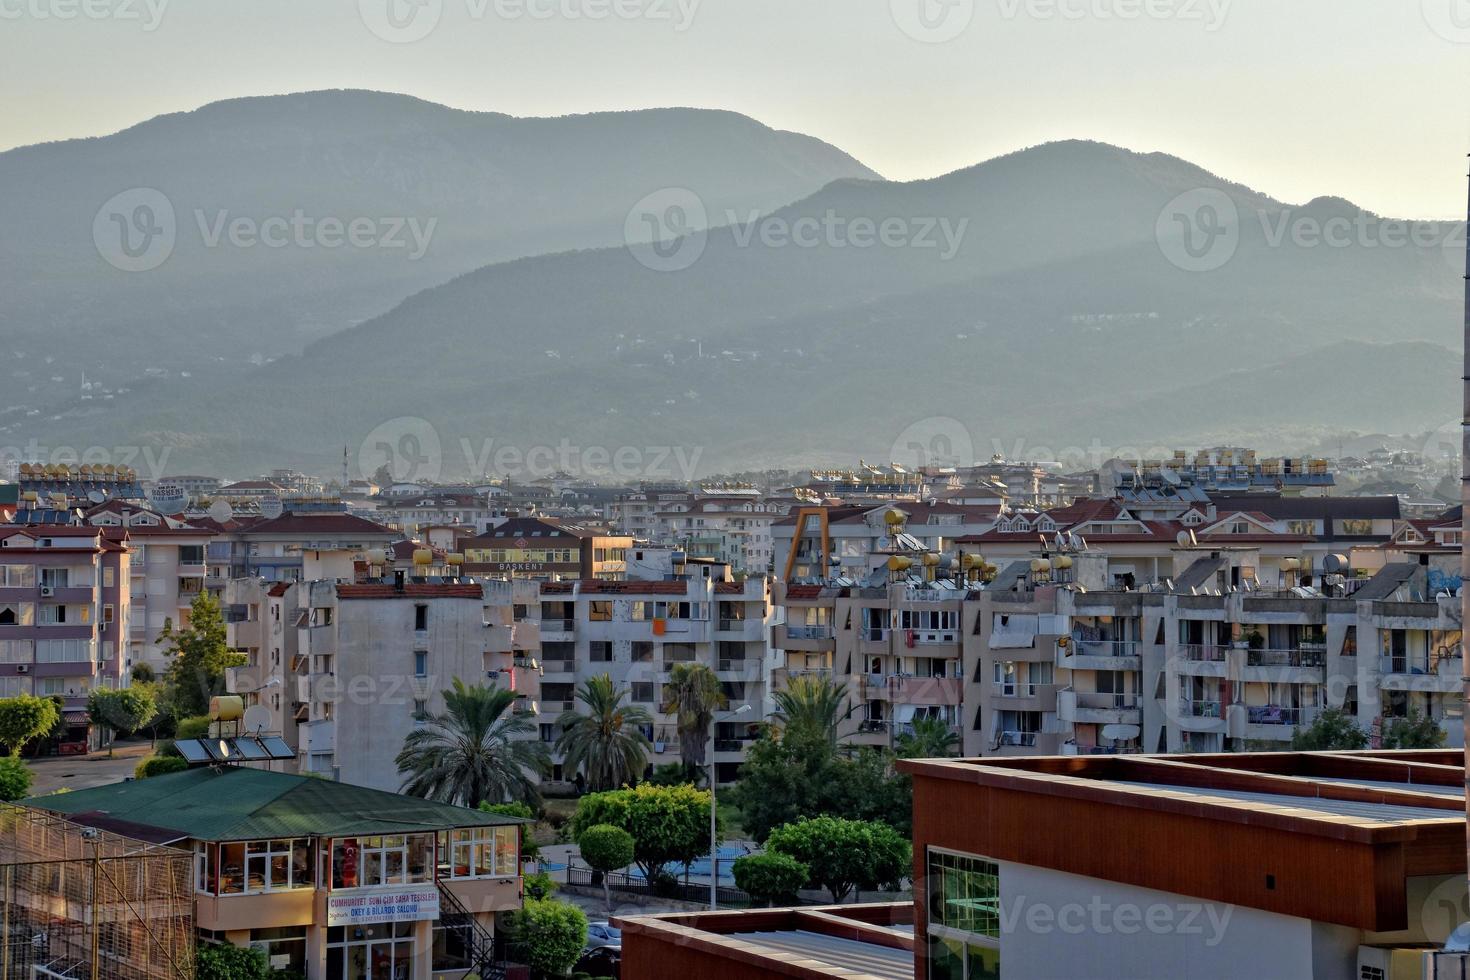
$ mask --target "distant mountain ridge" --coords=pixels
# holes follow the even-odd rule
[[[53,427],[60,433],[111,431],[121,438],[168,446],[201,465],[252,467],[287,462],[333,472],[332,461],[382,427],[427,425],[433,433],[445,475],[469,475],[484,458],[465,445],[697,448],[703,469],[847,461],[918,452],[988,455],[999,445],[1012,455],[1061,446],[1117,448],[1229,435],[1268,449],[1350,428],[1435,428],[1451,417],[1458,398],[1445,374],[1460,343],[1463,227],[1431,224],[1440,248],[1305,245],[1271,235],[1358,210],[1327,198],[1295,208],[1176,158],[1082,141],[1032,147],[940,178],[909,183],[843,178],[759,219],[757,228],[727,227],[667,244],[663,254],[694,259],[687,267],[662,272],[634,249],[612,248],[542,256],[486,266],[413,296],[391,311],[224,386],[162,385],[110,413],[79,409]],[[953,255],[917,244],[920,229],[942,223],[963,231]],[[1179,217],[1209,232],[1185,250],[1173,237]],[[1368,215],[1367,232],[1383,236],[1391,223]],[[797,244],[796,228],[812,230],[815,244]],[[896,229],[888,244],[873,241],[884,226]]]
[[[0,328],[15,364],[10,401],[43,406],[76,392],[77,366],[101,384],[124,385],[150,370],[228,373],[282,354],[386,311],[408,295],[485,264],[545,253],[621,244],[627,215],[641,197],[668,186],[691,187],[714,207],[769,210],[809,194],[837,178],[878,176],[848,155],[812,137],[774,130],[737,113],[694,109],[659,109],[537,119],[453,109],[406,96],[354,90],[236,99],[151,119],[109,136],[23,147],[0,154],[0,296]],[[169,209],[176,238],[161,265],[132,273],[110,266],[98,240],[133,233]],[[71,375],[59,390],[35,366],[60,336],[72,349]],[[354,220],[372,223],[366,247],[341,242]],[[233,233],[236,220],[258,232],[253,240]],[[273,220],[283,248],[265,243]],[[114,215],[98,212],[122,192]],[[340,224],[336,245],[321,231]]]

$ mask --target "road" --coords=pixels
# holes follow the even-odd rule
[[[78,790],[114,783],[132,775],[138,762],[152,753],[148,741],[118,743],[112,758],[104,751],[83,756],[49,757],[28,761],[35,776],[32,791],[33,796],[48,794],[60,789]]]

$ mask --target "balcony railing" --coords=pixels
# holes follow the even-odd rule
[[[1071,654],[1078,656],[1127,658],[1138,656],[1136,641],[1103,639],[1098,640],[1080,639],[1074,636],[1070,642]]]
[[[858,632],[858,639],[864,642],[873,642],[880,643],[887,642],[891,632],[889,628],[881,627],[861,627]]]
[[[747,620],[743,618],[720,618],[717,622],[717,630],[724,632],[742,632],[746,627]]]
[[[541,628],[543,632],[575,632],[575,619],[547,619],[543,618],[540,622]]]
[[[1009,746],[1014,747],[1034,747],[1037,743],[1037,732],[1004,731],[999,733],[996,743],[997,747]]]
[[[1084,709],[1099,710],[1137,710],[1141,704],[1141,696],[1137,693],[1082,692],[1073,692],[1076,699],[1076,707]]]
[[[575,661],[571,660],[544,660],[540,662],[543,673],[573,673],[575,670]]]
[[[1247,653],[1247,667],[1275,667],[1307,668],[1322,667],[1325,661],[1325,652],[1319,649],[1305,648],[1292,649],[1250,649]]]
[[[1381,669],[1383,673],[1416,675],[1461,676],[1461,660],[1459,656],[1433,658],[1426,656],[1395,656],[1391,655],[1381,658]]]
[[[1218,719],[1223,717],[1223,705],[1221,700],[1186,700],[1181,703],[1182,714],[1187,717]]]
[[[745,659],[721,659],[717,661],[717,670],[722,672],[741,671],[746,669],[748,661]]]
[[[830,625],[822,624],[787,624],[787,638],[801,640],[822,640],[831,638],[832,632]]]
[[[1226,661],[1227,648],[1217,644],[1184,644],[1183,648],[1185,659],[1191,662],[1222,662]]]
[[[1034,683],[1005,682],[996,685],[998,696],[1004,698],[1034,698],[1038,696],[1040,687],[1045,686]]]
[[[1247,719],[1250,724],[1266,725],[1297,726],[1309,723],[1316,717],[1317,708],[1286,707],[1274,705],[1247,706]]]

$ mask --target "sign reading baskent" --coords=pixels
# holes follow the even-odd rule
[[[402,888],[371,893],[343,892],[329,894],[327,900],[327,926],[432,920],[439,918],[440,898],[437,890],[430,888]]]

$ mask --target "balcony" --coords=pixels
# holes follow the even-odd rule
[[[787,624],[775,627],[773,642],[778,649],[819,651],[828,651],[835,648],[831,626],[824,624]]]
[[[1016,682],[994,684],[992,691],[992,704],[995,710],[1047,711],[1057,711],[1060,685]]]
[[[757,640],[761,639],[764,623],[758,619],[734,618],[721,618],[716,621],[716,633],[721,634],[720,639],[734,639]]]
[[[1070,636],[1065,644],[1058,641],[1056,666],[1074,670],[1137,671],[1142,669],[1142,661],[1135,641],[1121,640],[1085,640]]]
[[[897,704],[956,706],[961,703],[963,681],[957,678],[921,677],[905,675],[869,675],[862,675],[865,698],[872,700],[888,701]]]
[[[1261,740],[1289,741],[1298,727],[1312,724],[1321,709],[1270,705],[1240,705],[1233,708],[1243,709],[1245,725],[1244,737]]]
[[[335,751],[335,722],[329,719],[305,723],[299,730],[299,737],[301,745],[301,750],[308,754],[331,753]]]
[[[1432,693],[1455,693],[1460,691],[1463,681],[1461,656],[1449,656],[1432,659],[1426,656],[1411,657],[1399,656],[1385,656],[1380,659],[1381,685],[1384,690]]]
[[[1225,733],[1227,726],[1227,706],[1221,699],[1203,698],[1183,698],[1179,703],[1178,727],[1184,731],[1194,732]]]
[[[1058,719],[1065,722],[1091,724],[1116,724],[1141,725],[1141,695],[1134,693],[1078,692],[1068,687],[1059,693],[1057,703]]]
[[[575,632],[576,620],[572,619],[549,619],[543,618],[540,622],[541,631],[543,635],[549,633],[570,634]]]
[[[541,669],[544,675],[571,675],[575,673],[575,660],[541,660]]]
[[[1223,678],[1227,676],[1227,664],[1229,657],[1229,648],[1219,644],[1181,644],[1180,649],[1180,656],[1169,664],[1179,673],[1188,676]]]
[[[1311,648],[1294,648],[1290,649],[1250,649],[1245,652],[1245,665],[1241,673],[1241,679],[1248,682],[1301,683],[1316,684],[1322,681],[1325,651]]]

